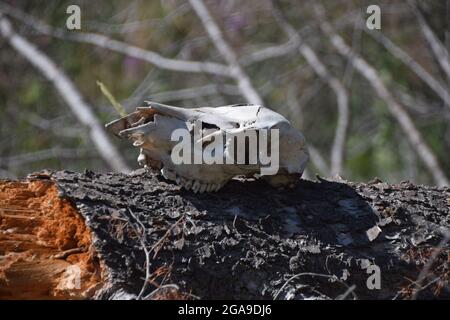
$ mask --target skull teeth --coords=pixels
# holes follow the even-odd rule
[[[208,184],[201,184],[199,190],[200,193],[202,193],[206,191],[208,186]]]
[[[192,186],[192,191],[193,189],[194,193],[197,193],[200,189],[201,184],[200,183],[198,180],[195,180]]]
[[[164,177],[169,180],[176,181],[176,178],[177,176],[175,172],[171,170],[163,168],[162,170],[161,168],[161,172]]]
[[[166,168],[161,169],[161,174],[167,179],[175,182],[187,190],[191,190],[195,193],[213,192],[217,192],[225,183],[224,182],[215,184],[211,183],[202,182],[198,180],[188,179],[183,177],[179,175],[174,171]]]
[[[192,180],[188,180],[183,184],[185,185],[181,185],[187,190],[190,190],[192,187],[193,182]]]

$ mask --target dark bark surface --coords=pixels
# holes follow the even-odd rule
[[[161,284],[176,284],[182,292],[206,299],[274,299],[336,298],[347,292],[346,298],[385,299],[412,297],[416,288],[415,283],[428,260],[433,260],[419,287],[426,287],[417,294],[419,298],[449,298],[449,247],[444,238],[449,229],[449,215],[450,195],[449,189],[413,185],[407,182],[392,186],[377,180],[369,184],[340,182],[321,180],[317,182],[301,181],[294,189],[279,191],[260,181],[233,180],[217,193],[197,194],[184,190],[156,175],[141,171],[130,175],[118,174],[76,173],[61,171],[51,173],[50,178],[55,181],[62,195],[75,204],[94,234],[94,247],[109,272],[108,284],[97,294],[97,298],[135,298],[141,291],[146,275],[146,257],[143,247],[144,242],[148,252],[151,281],[141,296],[146,296]],[[372,263],[380,268],[381,290],[367,288],[367,279],[373,274]]]

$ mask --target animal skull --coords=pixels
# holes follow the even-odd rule
[[[188,109],[164,105],[146,100],[146,107],[138,107],[136,111],[105,126],[116,135],[133,140],[133,145],[140,148],[138,160],[139,164],[153,169],[161,170],[162,175],[187,189],[191,189],[195,192],[216,191],[235,176],[260,176],[274,186],[292,185],[300,179],[309,158],[304,136],[297,130],[281,115],[267,108],[257,105],[235,105],[211,108],[211,107]],[[174,160],[173,153],[179,143],[178,138],[173,142],[173,134],[177,129],[187,133],[190,138],[194,138],[189,148],[179,153],[185,159],[194,159],[183,163]],[[261,147],[268,144],[272,147],[264,155],[278,156],[278,170],[269,174],[265,174],[268,170],[267,164],[260,159],[255,161],[255,154],[249,151],[251,143],[257,144],[256,155],[263,156]],[[195,162],[196,151],[204,152],[210,150],[214,159],[224,160],[215,162],[204,158],[204,163]],[[240,136],[244,137],[241,144],[237,142]],[[249,138],[253,133],[256,140]]]

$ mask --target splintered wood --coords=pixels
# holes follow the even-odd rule
[[[82,218],[71,203],[58,197],[58,191],[53,182],[47,181],[19,182],[0,182],[0,299],[78,299],[87,298],[93,295],[98,287],[101,279],[101,267],[94,254],[91,244],[91,235]]]

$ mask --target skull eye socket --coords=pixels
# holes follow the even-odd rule
[[[205,129],[211,129],[220,130],[220,128],[216,125],[211,123],[203,122],[202,123],[202,128]]]

